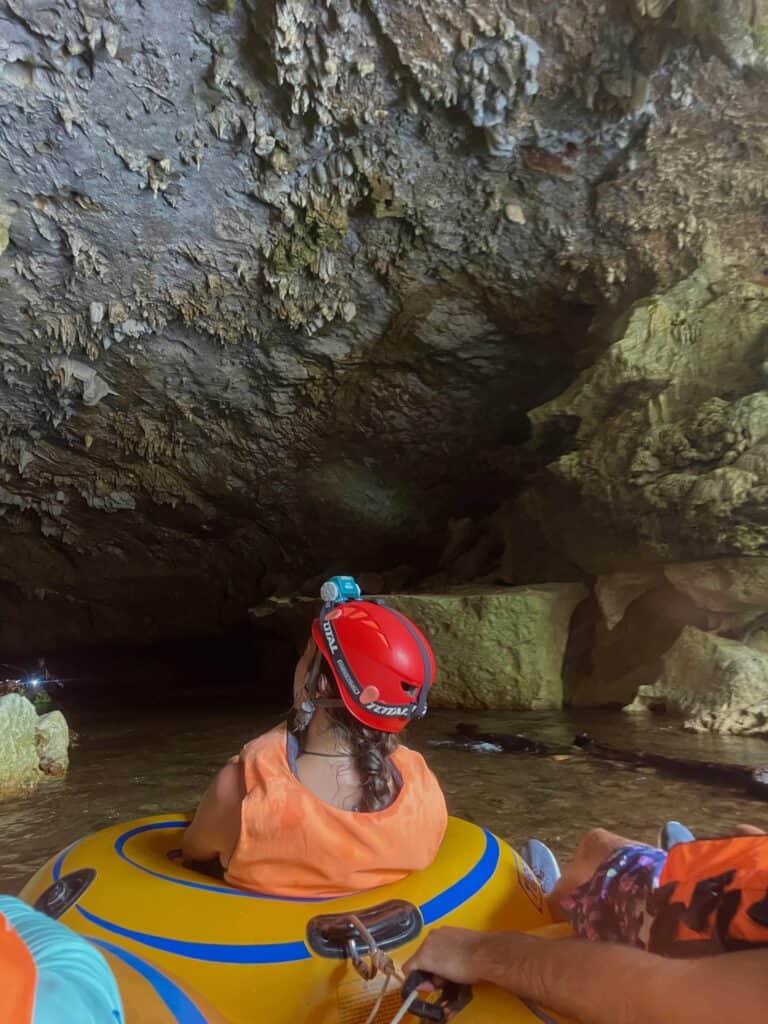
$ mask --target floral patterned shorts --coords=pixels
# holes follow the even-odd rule
[[[648,897],[656,887],[667,856],[665,851],[650,846],[634,845],[619,849],[602,863],[590,880],[576,889],[562,904],[576,934],[589,940],[615,942],[646,949],[652,920],[647,908]]]

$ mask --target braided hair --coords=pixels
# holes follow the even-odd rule
[[[389,759],[399,743],[397,736],[365,726],[352,716],[346,708],[333,708],[326,711],[335,731],[353,757],[361,788],[360,810],[365,812],[378,811],[388,806],[393,800],[394,779]]]
[[[324,708],[326,714],[339,741],[352,757],[361,788],[360,812],[371,812],[385,809],[392,801],[395,790],[395,780],[389,759],[400,743],[396,734],[383,732],[363,725],[344,707]],[[337,687],[329,664],[323,655],[321,660],[320,673],[335,691]],[[298,737],[303,730],[294,711],[289,718],[288,729]]]

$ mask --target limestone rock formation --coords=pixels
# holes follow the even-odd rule
[[[39,716],[36,723],[35,737],[37,754],[40,769],[48,775],[57,776],[66,774],[69,766],[69,758],[70,736],[68,725],[64,716],[60,711],[56,710]]]
[[[616,573],[599,577],[595,582],[594,592],[602,613],[606,628],[611,631],[624,617],[628,607],[650,590],[655,589],[665,581],[662,567],[653,567],[632,572]]]
[[[21,796],[33,790],[46,775],[62,775],[66,773],[69,763],[69,730],[63,715],[58,710],[39,717],[32,703],[19,694],[11,693],[0,698],[0,799]]]
[[[574,609],[586,596],[586,588],[576,583],[511,588],[461,589],[445,594],[392,595],[386,599],[419,625],[432,644],[440,673],[431,702],[434,707],[536,709],[561,708],[563,701],[562,667],[570,620]]]
[[[641,687],[655,683],[662,670],[662,658],[673,646],[685,627],[692,626],[705,630],[711,625],[708,613],[699,607],[686,595],[676,590],[662,578],[661,582],[646,590],[629,605],[621,619],[610,627],[598,611],[586,625],[587,635],[581,641],[586,650],[579,665],[568,673],[566,695],[570,704],[585,706],[621,706],[632,701]]]
[[[744,735],[768,735],[768,656],[738,643],[687,626],[663,660],[662,674],[654,685],[640,688],[636,699],[627,710],[641,711],[660,707],[684,718],[685,727],[692,730]]]
[[[575,0],[549,5],[526,0],[209,0],[65,0],[53,5],[0,1],[0,633],[5,651],[93,640],[133,640],[220,629],[270,593],[295,591],[307,577],[342,565],[373,572],[408,564],[417,578],[433,573],[450,520],[479,520],[518,495],[543,457],[555,464],[548,487],[526,491],[527,526],[499,528],[527,557],[554,535],[555,551],[520,578],[522,561],[490,545],[475,552],[512,583],[632,569],[645,558],[679,561],[758,552],[761,544],[763,399],[756,392],[763,372],[757,333],[764,308],[766,254],[759,211],[765,199],[766,13],[764,1],[639,0],[610,6]],[[629,332],[566,397],[537,418],[549,424],[547,441],[530,464],[513,454],[528,435],[527,411],[557,396],[605,347],[604,327],[635,298],[675,286],[713,249],[740,281],[722,291],[701,276],[634,312]],[[574,539],[591,522],[592,541]]]
[[[573,449],[547,467],[557,485],[572,492],[572,501],[546,507],[551,530],[556,522],[564,526],[563,542],[572,559],[584,568],[599,571],[638,563],[675,561],[720,555],[758,555],[768,542],[768,391],[765,387],[768,350],[768,288],[713,271],[700,270],[665,294],[635,305],[620,339],[560,397],[531,414],[540,429],[557,421],[574,423]]]
[[[34,788],[40,780],[41,776],[35,738],[38,716],[32,704],[19,694],[9,694],[0,698],[0,798],[19,795]]]
[[[701,607],[716,613],[739,613],[759,615],[768,612],[768,558],[764,557],[726,558],[694,563],[669,565],[664,568],[664,574],[676,589],[686,594]]]
[[[638,687],[654,683],[661,671],[661,658],[673,645],[686,625],[742,643],[752,649],[768,653],[768,579],[765,557],[726,557],[703,562],[677,563],[599,577],[595,584],[595,595],[601,614],[592,614],[588,637],[580,642],[588,650],[567,688],[570,702],[587,705],[620,704],[633,700]]]

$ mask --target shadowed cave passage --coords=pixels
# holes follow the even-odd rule
[[[36,654],[36,649],[211,635],[246,621],[248,607],[269,594],[301,588],[306,581],[333,571],[379,573],[399,567],[402,586],[434,573],[450,519],[488,516],[519,483],[506,455],[531,437],[526,411],[560,392],[574,376],[593,311],[587,305],[542,300],[543,309],[511,312],[482,296],[433,289],[396,316],[382,341],[362,347],[340,366],[311,355],[290,386],[291,410],[279,411],[266,367],[298,362],[290,344],[222,351],[198,336],[192,344],[171,327],[153,339],[152,359],[162,359],[162,373],[143,356],[143,377],[135,378],[139,344],[130,341],[112,356],[113,381],[125,376],[116,396],[92,409],[76,410],[55,432],[41,425],[37,450],[43,453],[23,472],[7,473],[13,502],[4,506],[3,526],[11,540],[0,550],[0,642],[8,653]],[[187,417],[179,416],[180,395],[170,381],[184,381],[191,403]],[[126,443],[125,428],[139,422],[145,441],[137,446]],[[87,448],[77,439],[91,429],[96,440]],[[314,344],[332,344],[334,330],[329,328]]]

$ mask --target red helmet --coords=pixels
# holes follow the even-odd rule
[[[435,659],[428,641],[413,622],[394,609],[367,600],[352,600],[336,605],[325,605],[312,626],[313,639],[331,667],[342,699],[349,712],[364,725],[383,732],[399,732],[414,718],[422,717],[426,713],[428,693],[436,674]]]

